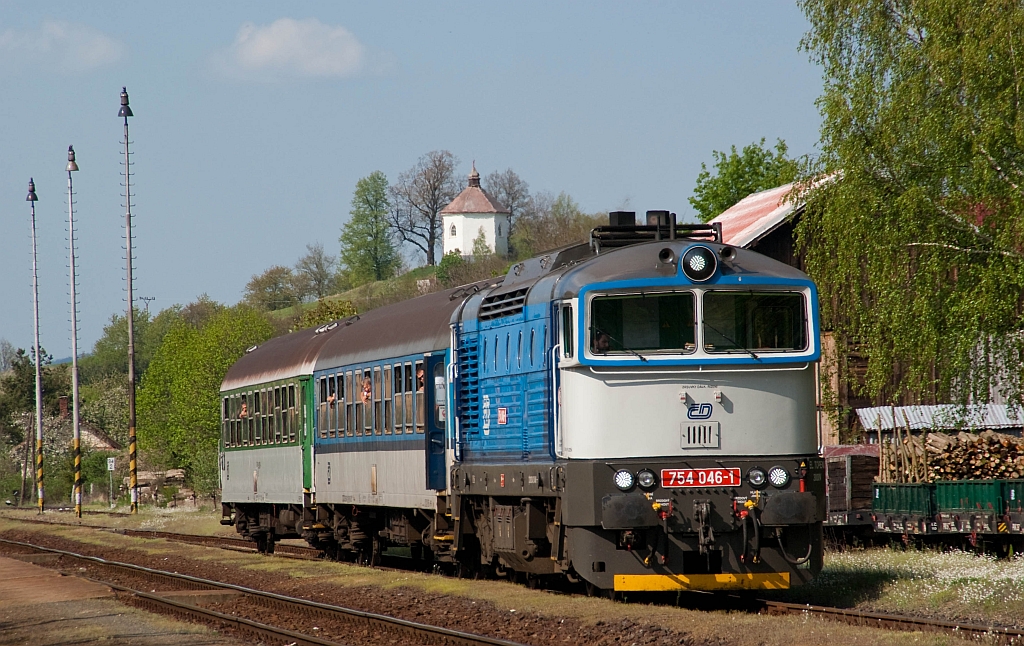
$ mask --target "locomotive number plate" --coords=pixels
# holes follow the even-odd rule
[[[706,468],[704,469],[665,469],[661,471],[663,487],[724,487],[739,486],[741,482],[741,470],[737,468]]]

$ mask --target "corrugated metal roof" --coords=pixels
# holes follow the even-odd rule
[[[745,248],[764,237],[786,221],[799,204],[787,199],[795,184],[791,183],[749,195],[712,220],[722,224],[723,240],[726,244]]]
[[[896,425],[906,429],[908,422],[912,429],[981,429],[1018,428],[1024,425],[1024,410],[1000,404],[973,405],[965,407],[949,404],[945,405],[861,408],[856,410],[861,425],[867,430],[890,430],[894,429],[893,416],[895,412]]]

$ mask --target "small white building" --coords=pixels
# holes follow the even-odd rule
[[[443,219],[443,250],[445,254],[456,250],[464,257],[472,257],[474,242],[482,231],[490,252],[503,256],[508,254],[509,210],[480,187],[480,176],[474,165],[468,179],[468,186],[447,206],[441,212]]]

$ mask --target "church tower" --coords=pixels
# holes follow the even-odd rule
[[[475,241],[482,233],[490,251],[501,256],[508,254],[509,210],[481,188],[479,175],[474,164],[468,178],[468,186],[448,205],[441,212],[443,219],[443,250],[445,254],[456,251],[466,258],[472,256]]]

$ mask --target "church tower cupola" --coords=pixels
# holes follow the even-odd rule
[[[455,251],[467,258],[472,256],[475,241],[482,235],[490,252],[503,256],[508,254],[509,210],[490,195],[481,186],[480,175],[476,169],[474,160],[468,179],[468,185],[454,200],[441,211],[443,218],[443,250],[445,254]]]

